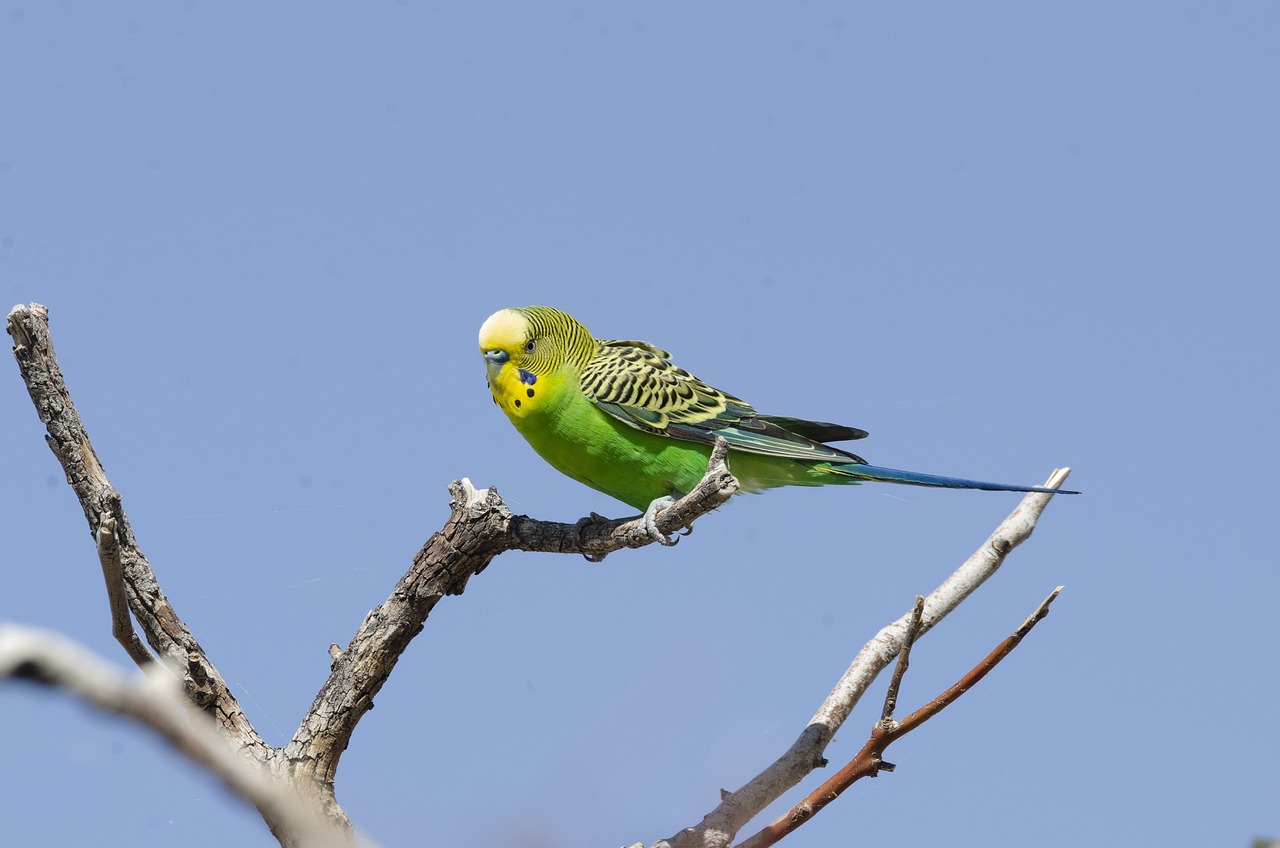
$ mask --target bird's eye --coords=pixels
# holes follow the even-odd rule
[[[524,352],[531,353],[535,350],[536,344],[534,340],[529,340],[524,346]]]

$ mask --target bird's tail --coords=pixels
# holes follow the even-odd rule
[[[852,478],[849,482],[863,480],[932,487],[1060,494],[1079,494],[1079,491],[1051,488],[1020,486],[980,481],[899,470],[858,463],[832,464],[826,467],[831,473]]]

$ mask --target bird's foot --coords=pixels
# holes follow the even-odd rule
[[[607,523],[611,520],[593,511],[589,515],[578,520],[575,525],[577,533],[577,541],[580,546],[582,545],[582,532],[587,526],[598,525]],[[594,554],[594,553],[583,552],[582,555],[588,562],[595,563],[603,562],[607,555],[607,553]]]
[[[656,520],[658,513],[675,503],[676,499],[672,496],[666,496],[652,500],[642,517],[643,526],[648,535],[663,546],[675,546],[679,540],[678,535],[674,534],[670,537],[665,536],[656,526]],[[688,535],[687,531],[682,535]]]

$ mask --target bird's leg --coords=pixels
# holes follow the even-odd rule
[[[642,517],[643,526],[649,536],[663,546],[674,546],[678,541],[678,537],[674,535],[669,538],[663,535],[656,526],[656,518],[659,512],[675,503],[676,498],[670,495],[655,499],[651,502]]]
[[[589,526],[609,523],[610,519],[593,511],[589,515],[578,520],[575,525],[577,533],[577,541],[580,547],[582,544],[582,533],[585,528]],[[583,552],[583,556],[588,562],[595,563],[603,562],[608,553],[595,554]]]
[[[657,527],[656,520],[659,513],[674,504],[677,500],[674,494],[654,499],[640,518],[644,531],[656,542],[664,546],[673,546],[678,543],[679,537],[691,534],[693,527],[689,526],[682,531],[667,537]],[[589,516],[579,519],[575,524],[577,536],[576,540],[580,547],[583,545],[582,533],[589,526],[609,523],[613,520],[592,511]],[[593,563],[603,562],[608,553],[599,554],[583,552],[583,557]]]

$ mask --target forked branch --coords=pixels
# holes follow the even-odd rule
[[[161,590],[155,574],[134,537],[118,493],[112,488],[70,397],[54,353],[45,306],[33,304],[13,308],[6,326],[14,341],[13,352],[34,405],[48,432],[47,439],[82,507],[99,556],[112,613],[112,632],[134,662],[157,673],[175,673],[187,698],[202,711],[244,760],[254,762],[268,779],[284,781],[318,805],[340,829],[351,826],[332,793],[338,761],[361,717],[365,714],[401,656],[442,597],[463,592],[471,576],[484,570],[495,556],[509,550],[583,554],[596,561],[612,551],[652,544],[657,538],[640,518],[572,523],[546,522],[511,513],[495,489],[476,490],[465,478],[450,485],[451,513],[443,528],[428,539],[386,601],[368,614],[345,649],[330,647],[331,672],[289,743],[282,748],[269,747],[253,728],[218,671]],[[726,848],[742,826],[824,760],[825,747],[877,673],[898,655],[908,630],[922,636],[997,570],[1010,550],[1029,536],[1051,495],[1029,493],[980,550],[928,597],[910,629],[907,616],[885,627],[860,653],[788,752],[742,788],[729,794],[700,823],[659,844],[682,848]],[[694,520],[725,503],[739,488],[726,463],[727,444],[717,439],[705,477],[693,491],[657,514],[654,524],[662,537],[692,527]],[[306,842],[307,827],[270,802],[246,792],[283,845]],[[129,612],[160,661],[155,663],[134,630]],[[1056,470],[1045,486],[1058,487],[1070,471]]]
[[[883,759],[884,751],[893,743],[937,715],[975,685],[1015,648],[1037,623],[1046,616],[1050,605],[1064,587],[1058,586],[1019,627],[958,681],[928,703],[898,723],[891,718],[912,643],[920,628],[923,599],[918,597],[914,616],[903,644],[888,693],[881,720],[874,725],[870,737],[854,758],[792,809],[756,834],[739,844],[736,848],[768,848],[808,821],[859,779],[877,776],[880,771],[892,771],[894,766]]]
[[[727,848],[747,823],[816,768],[826,765],[824,750],[875,678],[898,654],[906,636],[911,616],[910,612],[881,629],[861,650],[790,748],[774,762],[736,791],[723,793],[720,802],[698,823],[654,844],[654,848]],[[1030,492],[972,555],[925,599],[918,636],[923,636],[1000,568],[1008,554],[1032,534],[1038,519],[1054,495]],[[1070,474],[1070,468],[1056,469],[1044,484],[1044,488],[1060,488]]]
[[[511,513],[495,489],[477,490],[465,479],[451,483],[451,514],[443,529],[429,539],[386,601],[368,615],[345,650],[331,649],[332,671],[289,743],[281,749],[267,745],[250,723],[219,672],[172,606],[133,534],[119,495],[110,483],[73,402],[54,352],[46,307],[34,304],[13,307],[6,326],[14,342],[13,354],[34,405],[47,431],[47,441],[78,499],[94,539],[106,585],[114,635],[138,666],[154,665],[132,626],[129,612],[162,662],[156,665],[178,675],[187,698],[210,716],[235,747],[269,771],[315,794],[317,803],[340,825],[350,826],[332,791],[338,761],[356,725],[437,602],[446,595],[462,593],[471,575],[481,572],[497,554],[510,550],[585,554],[597,559],[612,551],[649,545],[656,539],[639,518],[574,524],[541,521]],[[656,515],[656,527],[664,536],[691,527],[696,519],[726,502],[739,489],[726,464],[727,446],[721,441],[714,447],[706,476],[693,491]],[[272,808],[259,808],[282,843],[295,841],[287,821],[277,820]]]

